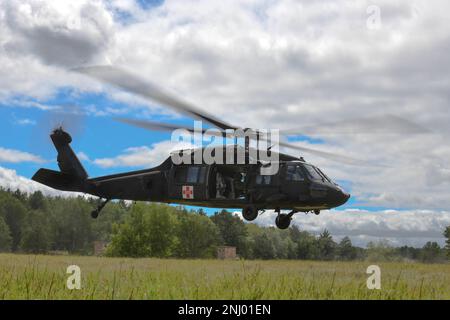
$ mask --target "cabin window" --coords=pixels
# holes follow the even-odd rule
[[[182,166],[177,168],[176,168],[174,177],[175,183],[180,183],[178,184],[187,183],[192,184],[203,183],[205,180],[206,171],[206,167],[204,166]]]
[[[196,166],[192,167],[190,167],[188,168],[187,179],[187,183],[198,183],[199,177],[200,167]]]
[[[300,166],[301,165],[289,165],[287,166],[287,170],[286,179],[289,181],[304,181],[304,175]]]

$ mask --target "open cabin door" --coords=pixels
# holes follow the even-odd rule
[[[234,165],[212,164],[208,172],[208,191],[209,199],[222,200],[241,200],[245,199],[245,192],[248,175],[248,168],[244,165]]]
[[[205,165],[173,165],[170,171],[169,182],[169,197],[172,199],[200,201],[208,199],[207,180],[209,166]]]

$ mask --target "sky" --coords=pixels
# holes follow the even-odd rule
[[[47,135],[53,128],[61,124],[74,136],[72,145],[91,177],[155,166],[162,162],[175,147],[167,133],[145,131],[113,120],[118,116],[188,125],[193,121],[166,107],[100,83],[74,72],[74,68],[93,65],[113,65],[131,71],[219,118],[242,127],[286,129],[319,128],[321,124],[390,114],[406,119],[429,131],[421,134],[393,134],[382,130],[376,134],[332,134],[318,130],[293,140],[298,145],[346,155],[378,164],[374,166],[353,166],[290,150],[317,165],[353,195],[345,206],[317,215],[296,214],[294,221],[300,228],[317,233],[326,228],[338,239],[348,234],[358,246],[385,238],[395,245],[423,246],[427,241],[445,242],[441,232],[450,224],[450,146],[449,142],[450,28],[447,13],[450,9],[449,1],[302,1],[280,0],[216,1],[54,0],[0,0],[0,186],[20,189],[29,192],[40,190],[53,196],[61,193],[31,182],[30,178],[39,167],[57,169],[56,154]],[[254,222],[264,225],[274,225],[274,212],[266,212]]]

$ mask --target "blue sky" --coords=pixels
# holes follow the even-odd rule
[[[77,152],[83,152],[91,158],[113,157],[129,147],[146,145],[150,146],[155,142],[171,138],[169,133],[151,132],[128,126],[116,121],[110,116],[83,115],[85,116],[74,116],[75,120],[72,148]],[[55,151],[48,136],[54,123],[59,123],[58,119],[66,120],[71,118],[70,114],[60,114],[56,112],[43,111],[35,108],[28,108],[3,106],[0,110],[0,114],[3,120],[0,129],[0,144],[5,148],[24,150],[33,153],[38,153],[44,158],[51,161],[44,165],[56,168]],[[57,106],[75,103],[80,108],[93,105],[119,106],[120,104],[109,99],[102,95],[92,95],[88,94],[73,101],[67,98],[64,92],[51,99],[38,102],[50,106]],[[87,162],[83,162],[91,176],[104,175],[122,169],[105,169]],[[30,177],[38,164],[25,164],[9,165],[25,176]],[[20,120],[30,119],[32,123],[20,124]],[[62,123],[70,130],[73,125]]]

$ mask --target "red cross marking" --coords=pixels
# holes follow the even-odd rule
[[[182,186],[182,195],[183,199],[194,199],[194,190],[193,186]]]

